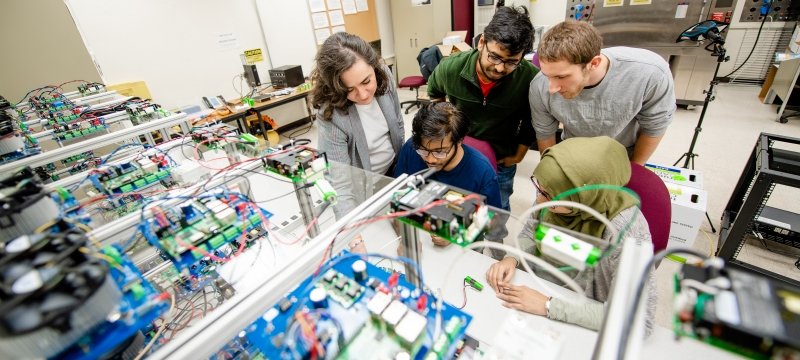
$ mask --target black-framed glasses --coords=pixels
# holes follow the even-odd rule
[[[535,188],[539,194],[540,194],[548,201],[552,200],[552,197],[546,192],[541,188],[536,179],[533,175],[529,177]]]
[[[446,150],[442,151],[443,150],[433,151],[419,147],[416,148],[416,152],[422,157],[424,158],[428,156],[429,154],[438,159],[442,159],[446,158],[450,151],[451,151],[455,144],[451,144]]]
[[[517,60],[504,60],[500,57],[489,50],[486,44],[484,44],[484,50],[486,50],[488,61],[494,65],[498,65],[503,64],[506,69],[511,70],[515,69],[520,63],[523,59]]]

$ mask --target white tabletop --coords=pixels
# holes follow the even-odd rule
[[[445,301],[459,307],[463,302],[463,278],[469,276],[483,284],[484,288],[480,292],[467,289],[467,304],[463,310],[474,317],[466,332],[481,343],[481,349],[496,347],[504,348],[520,347],[519,342],[524,342],[527,347],[542,347],[538,349],[525,349],[537,354],[537,358],[576,359],[586,359],[591,358],[597,337],[597,332],[574,325],[556,321],[506,308],[488,285],[485,276],[486,271],[495,261],[490,257],[471,250],[465,251],[454,245],[444,248],[434,247],[428,234],[420,234],[422,246],[421,264],[425,283],[433,289],[441,288]],[[657,326],[653,334],[644,341],[643,348],[649,359],[678,359],[685,358],[724,359],[737,358],[736,355],[688,338],[676,340],[672,330]],[[369,251],[395,255],[397,246],[386,241],[394,236],[365,237]],[[512,281],[547,293],[533,276],[523,271],[517,271]],[[564,297],[575,296],[574,292],[548,282],[553,294]],[[513,330],[521,327],[529,331],[527,335]],[[387,233],[394,234],[390,227],[382,229]],[[543,338],[548,341],[537,341]]]

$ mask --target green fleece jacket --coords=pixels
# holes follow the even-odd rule
[[[446,58],[437,66],[428,80],[428,93],[431,98],[442,98],[446,96],[450,102],[457,106],[470,122],[468,135],[488,142],[494,150],[498,160],[514,154],[520,144],[529,146],[535,142],[535,134],[532,124],[528,96],[530,82],[538,72],[529,61],[523,60],[513,72],[499,80],[484,99],[477,77],[476,63],[480,55],[478,49],[474,50],[457,53]]]

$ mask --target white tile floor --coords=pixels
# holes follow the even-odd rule
[[[715,227],[719,229],[719,220],[759,134],[765,132],[800,138],[800,118],[790,119],[786,125],[776,122],[776,105],[763,105],[757,97],[761,87],[723,84],[719,86],[716,100],[709,105],[695,150],[699,155],[695,161],[696,169],[703,172],[705,189],[708,193],[708,210]],[[688,149],[702,109],[698,107],[692,110],[679,109],[660,146],[651,158],[652,163],[671,165]],[[739,259],[773,270],[783,275],[800,280],[800,271],[793,264],[800,254],[797,249],[785,248],[792,256],[782,256],[766,250],[754,241],[743,249]],[[515,180],[515,191],[511,199],[512,213],[519,215],[532,204],[532,186],[528,179],[539,160],[538,153],[531,151],[519,165]],[[658,324],[671,328],[671,299],[672,277],[679,265],[665,260],[656,272],[659,291]],[[800,214],[800,190],[782,187],[777,187],[770,200],[770,205]],[[695,249],[708,253],[716,249],[717,234],[711,234],[709,224],[704,220],[702,230],[698,235],[694,245]],[[411,124],[415,110],[404,116],[406,125],[406,137],[410,136]],[[414,91],[399,89],[401,101],[414,99]],[[314,144],[317,139],[316,128],[312,127],[309,132],[300,136],[311,139]],[[511,223],[509,227],[512,234],[516,234],[520,225]]]

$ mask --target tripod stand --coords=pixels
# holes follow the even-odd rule
[[[694,170],[695,166],[695,157],[699,156],[694,151],[699,135],[702,130],[702,125],[709,103],[715,99],[714,92],[715,86],[719,84],[717,77],[721,63],[728,61],[729,57],[726,54],[726,50],[723,46],[724,42],[720,37],[716,37],[711,44],[714,48],[711,55],[717,57],[717,62],[712,79],[709,84],[709,89],[705,92],[706,96],[703,103],[703,107],[697,124],[695,128],[693,137],[688,151],[681,156],[672,166],[677,166],[680,161],[685,159],[682,167]],[[716,233],[716,230],[707,211],[706,216],[712,229],[712,233]]]

